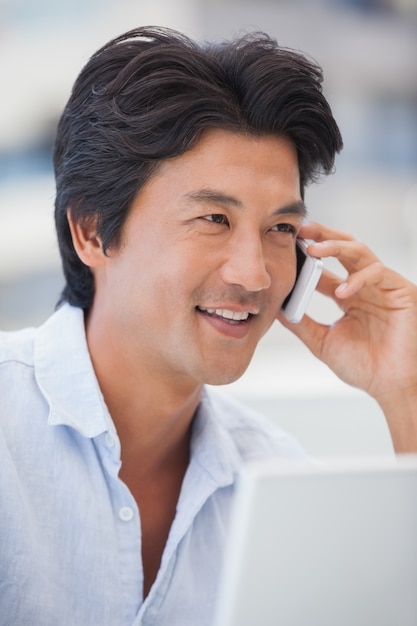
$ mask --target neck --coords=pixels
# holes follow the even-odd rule
[[[144,597],[148,593],[157,575],[166,543],[175,515],[182,484],[189,463],[191,423],[200,399],[202,384],[161,371],[136,341],[132,347],[131,337],[119,336],[113,325],[104,323],[92,311],[86,323],[87,341],[95,372],[108,408],[116,427],[121,444],[121,468],[119,477],[128,487],[139,507],[142,538],[141,552],[144,575]]]
[[[123,462],[127,462],[130,458],[141,458],[141,468],[146,472],[178,454],[179,449],[188,449],[190,426],[201,396],[202,384],[154,371],[148,359],[136,355],[129,355],[127,350],[122,349],[110,333],[101,333],[99,325],[94,324],[90,314],[86,325],[87,341],[92,361],[99,384],[111,416],[115,424],[121,444]]]

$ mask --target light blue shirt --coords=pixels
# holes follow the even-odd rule
[[[64,305],[40,328],[0,334],[0,625],[6,626],[206,626],[211,622],[228,523],[232,493],[239,468],[246,460],[276,456],[287,458],[305,458],[304,453],[291,438],[226,396],[206,388],[193,426],[190,463],[184,479],[176,513],[156,580],[145,601],[142,594],[143,583],[140,512],[128,488],[118,477],[120,466],[120,443],[93,370],[86,343],[82,310]]]

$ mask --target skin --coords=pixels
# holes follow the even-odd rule
[[[292,287],[295,277],[295,240],[306,212],[300,194],[297,157],[293,145],[287,139],[270,137],[261,139],[212,130],[202,138],[197,146],[182,156],[165,162],[136,198],[124,227],[121,246],[104,256],[94,223],[81,225],[70,222],[75,247],[80,257],[94,271],[96,295],[86,323],[87,342],[100,386],[120,437],[122,453],[121,476],[138,502],[141,514],[146,595],[157,573],[188,462],[190,426],[204,383],[226,384],[241,376],[249,364],[257,343],[274,321],[282,302]]]
[[[378,401],[385,415],[396,453],[417,453],[417,287],[396,272],[384,266],[376,255],[363,244],[356,241],[348,234],[316,224],[309,224],[302,227],[299,235],[317,241],[307,249],[312,256],[337,258],[348,273],[347,279],[342,279],[328,271],[324,272],[317,289],[337,303],[343,314],[338,321],[330,325],[320,324],[306,315],[299,325],[289,324],[281,314],[278,319],[302,340],[316,356],[322,360],[346,383],[364,390]]]
[[[190,428],[204,383],[225,384],[237,379],[246,370],[258,342],[276,318],[299,337],[317,357],[326,362],[342,379],[371,393],[384,409],[397,451],[417,451],[417,287],[383,266],[370,250],[347,235],[317,224],[302,225],[306,212],[300,196],[298,164],[295,149],[287,139],[274,137],[257,138],[219,130],[208,131],[193,149],[183,155],[163,163],[157,173],[137,195],[123,229],[121,245],[104,255],[93,221],[80,225],[69,219],[75,248],[82,261],[93,270],[96,288],[95,300],[86,320],[87,341],[97,378],[120,437],[122,454],[121,479],[125,481],[140,507],[143,544],[144,596],[148,592],[156,576],[189,459]],[[289,324],[279,310],[295,279],[295,240],[298,235],[315,241],[308,250],[313,256],[336,257],[349,273],[344,281],[326,271],[319,284],[318,290],[337,301],[344,314],[334,325],[325,326],[305,316],[299,325]]]

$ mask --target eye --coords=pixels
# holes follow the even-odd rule
[[[293,235],[296,235],[297,231],[297,230],[294,225],[287,223],[281,223],[274,225],[271,229],[272,231],[286,233]]]
[[[217,224],[222,224],[229,225],[229,222],[226,216],[222,214],[210,214],[203,217],[203,219]]]

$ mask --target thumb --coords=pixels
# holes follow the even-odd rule
[[[290,323],[281,311],[277,314],[277,320],[286,328],[299,338],[316,357],[321,358],[323,345],[328,332],[328,326],[315,321],[307,315],[304,315],[302,319],[299,323]]]

